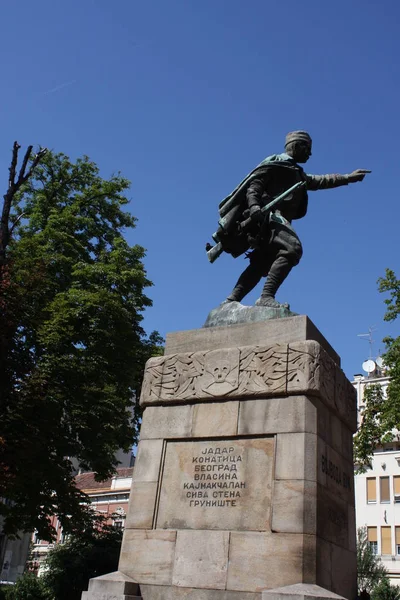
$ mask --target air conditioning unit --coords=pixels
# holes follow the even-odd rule
[[[400,495],[394,495],[394,502],[396,503],[400,503]]]

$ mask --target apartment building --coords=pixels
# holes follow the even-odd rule
[[[76,475],[75,479],[77,487],[88,496],[92,506],[96,513],[103,516],[107,525],[111,525],[117,528],[124,528],[128,506],[132,479],[133,467],[125,467],[117,469],[114,476],[102,482],[97,482],[93,472],[84,472]],[[64,542],[66,537],[58,520],[57,517],[52,517],[51,521],[56,533],[56,539],[51,543],[40,539],[37,533],[34,533],[32,537],[32,549],[29,569],[39,575],[43,574],[44,562],[49,551],[56,545]]]
[[[370,467],[365,474],[355,475],[356,527],[367,526],[368,540],[376,555],[378,555],[388,572],[391,582],[396,585],[400,585],[400,439],[398,433],[392,442],[376,449]],[[366,376],[358,374],[354,376],[353,386],[357,389],[359,422],[361,422],[364,406],[364,395],[367,385],[376,384],[382,386],[384,394],[390,379],[380,367],[373,361],[366,361],[370,365],[366,365],[370,371]],[[374,369],[372,363],[376,364]]]

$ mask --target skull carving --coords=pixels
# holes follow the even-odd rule
[[[238,387],[239,365],[239,350],[235,348],[229,349],[222,349],[209,352],[205,355],[204,374],[201,380],[201,385],[202,391],[215,397],[227,395]]]

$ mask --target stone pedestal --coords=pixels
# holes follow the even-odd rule
[[[165,356],[152,359],[147,363],[140,402],[145,408],[118,571],[139,584],[143,600],[258,600],[287,595],[310,596],[329,598],[337,594],[351,600],[356,597],[355,523],[352,436],[356,429],[356,392],[341,370],[339,357],[307,317],[300,316],[280,320],[175,333],[168,336]],[[104,595],[90,595],[93,600],[125,597]]]

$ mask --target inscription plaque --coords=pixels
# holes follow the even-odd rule
[[[270,531],[270,516],[274,446],[274,438],[270,436],[261,438],[209,441],[167,442],[164,466],[162,475],[160,497],[156,528],[188,529],[224,529]]]

